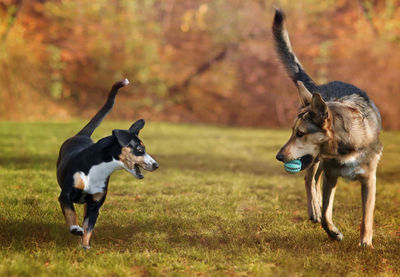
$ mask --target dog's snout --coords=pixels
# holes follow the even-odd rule
[[[280,152],[276,155],[276,159],[279,161],[284,162],[285,158],[283,154]]]
[[[159,164],[156,162],[155,161],[152,165],[152,170],[157,170],[155,169],[159,168]]]

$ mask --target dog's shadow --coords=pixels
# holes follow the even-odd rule
[[[344,248],[348,251],[356,253],[360,251],[352,239],[341,242],[332,241],[319,228],[315,228],[316,234],[309,233],[305,234],[281,233],[273,230],[274,226],[267,227],[266,232],[259,232],[253,227],[245,233],[241,230],[231,230],[232,226],[223,229],[222,225],[216,229],[201,232],[191,227],[197,223],[195,218],[176,218],[165,223],[158,219],[147,218],[149,219],[133,220],[131,224],[117,225],[102,223],[95,227],[92,239],[93,249],[115,249],[119,251],[135,249],[139,251],[170,251],[170,249],[199,248],[205,248],[212,251],[217,249],[231,253],[232,250],[241,251],[255,251],[259,253],[282,250],[292,252],[295,248],[304,253],[311,253],[317,249],[329,249],[326,251],[337,251]],[[20,221],[0,221],[0,247],[4,249],[12,249],[16,251],[26,251],[26,249],[36,249],[54,247],[60,247],[70,250],[77,249],[79,238],[70,234],[66,225],[62,223],[34,222],[27,220]],[[381,241],[386,245],[389,241]]]
[[[65,247],[73,245],[74,237],[67,232],[67,228],[65,224],[50,222],[34,222],[28,219],[24,220],[2,220],[0,223],[0,247],[17,249],[36,248],[41,246],[39,245],[47,245],[53,243],[60,246],[65,246]]]

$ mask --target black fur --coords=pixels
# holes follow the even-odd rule
[[[360,245],[372,247],[373,212],[375,203],[376,177],[377,165],[382,152],[382,145],[379,139],[379,134],[381,130],[381,117],[378,109],[365,92],[354,86],[346,83],[335,81],[319,86],[315,84],[302,68],[291,47],[287,32],[284,26],[284,13],[277,9],[272,27],[277,51],[281,60],[285,67],[289,76],[299,89],[301,108],[290,138],[286,144],[281,148],[276,157],[279,161],[286,162],[292,160],[300,159],[302,164],[302,170],[307,169],[305,181],[306,186],[309,218],[314,222],[321,221],[322,226],[331,238],[342,241],[343,236],[333,223],[332,216],[333,198],[338,177],[361,181],[362,191],[363,218],[361,225]],[[322,196],[319,189],[319,180],[323,172],[323,191]],[[316,140],[301,139],[305,134]],[[311,135],[316,132],[320,135]]]
[[[119,89],[124,86],[127,85],[127,80],[123,80],[114,84],[110,92],[107,100],[105,104],[83,129],[79,132],[78,132],[76,136],[85,136],[90,137],[94,131],[99,125],[108,113],[112,108],[114,104],[116,95]]]
[[[322,85],[318,86],[318,91],[321,95],[323,99],[323,100],[328,101],[336,100],[346,96],[355,95],[353,94],[358,95],[364,98],[365,100],[370,101],[369,97],[368,96],[365,92],[358,88],[350,84],[338,81],[334,81],[327,84]]]
[[[100,208],[104,202],[108,190],[109,177],[113,170],[120,168],[125,168],[138,178],[143,178],[138,167],[139,166],[151,171],[157,169],[158,165],[151,157],[146,154],[144,145],[138,137],[139,132],[143,127],[145,123],[143,119],[137,121],[127,130],[113,130],[112,135],[101,139],[95,143],[90,137],[94,131],[113,107],[116,95],[119,89],[129,83],[128,79],[114,84],[104,105],[83,129],[74,136],[66,140],[61,147],[57,163],[57,179],[61,190],[59,201],[71,233],[75,235],[83,236],[83,245],[85,248],[89,247],[88,242],[90,238],[90,234],[96,222]],[[80,228],[75,219],[77,218],[74,207],[74,203],[86,203],[86,212],[83,225],[85,229]],[[127,148],[124,155],[120,156],[123,148]],[[95,166],[97,171],[90,172]],[[145,156],[147,160],[143,163]],[[103,167],[96,167],[97,165],[101,165]]]
[[[317,86],[314,82],[303,69],[301,65],[296,62],[295,54],[290,50],[290,46],[289,42],[285,40],[284,34],[285,32],[284,23],[285,15],[280,9],[276,9],[272,28],[275,44],[276,50],[289,76],[297,87],[297,81],[301,81],[308,90],[312,93],[318,92]]]
[[[95,145],[90,137],[102,121],[112,108],[114,104],[116,95],[119,89],[127,84],[125,80],[115,83],[109,93],[107,101],[104,105],[89,122],[85,127],[84,127],[74,136],[65,141],[61,147],[57,163],[57,176],[58,182],[62,188],[66,177],[70,177],[65,172],[70,170],[71,164],[79,163],[83,172],[87,173],[86,168],[89,168],[89,164],[92,165],[101,163],[100,159],[90,155],[93,153],[97,153],[101,150],[100,154],[108,151],[101,151],[116,141],[112,137],[104,138]],[[109,161],[111,156],[107,154],[104,161]],[[81,155],[87,155],[84,160]],[[86,162],[88,165],[80,164]],[[79,158],[75,157],[79,154]],[[77,162],[73,160],[77,158]]]
[[[297,81],[301,81],[304,85],[312,94],[316,93],[320,93],[324,101],[328,101],[337,99],[354,94],[358,95],[364,98],[365,100],[370,101],[370,100],[366,93],[355,86],[339,81],[335,81],[322,85],[317,85],[305,71],[300,64],[296,61],[295,54],[291,49],[290,42],[285,39],[285,33],[286,31],[284,26],[285,16],[282,10],[276,9],[272,28],[277,52],[289,76],[296,85],[297,87]]]

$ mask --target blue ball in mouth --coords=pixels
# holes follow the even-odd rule
[[[294,160],[284,163],[284,169],[289,173],[294,174],[300,172],[302,167],[302,163],[300,159],[295,159],[297,160]]]

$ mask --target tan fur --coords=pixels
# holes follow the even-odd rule
[[[77,172],[73,175],[74,183],[74,187],[78,189],[83,190],[85,188],[85,184],[83,180],[78,172]]]
[[[105,194],[105,192],[101,192],[93,194],[93,197],[92,195],[93,200],[98,202],[99,201],[102,199]]]
[[[70,209],[63,206],[62,209],[62,211],[66,220],[68,227],[71,227],[73,225],[78,225],[76,212]]]
[[[90,246],[90,240],[92,233],[92,231],[88,231],[88,219],[85,219],[83,223],[84,235],[83,233],[82,240],[82,246],[85,248],[89,248]],[[87,209],[87,204],[85,204],[84,211],[84,218],[86,217]]]
[[[337,240],[342,240],[343,236],[333,223],[332,216],[334,195],[336,190],[336,183],[339,176],[360,181],[362,185],[362,201],[363,213],[360,236],[360,244],[372,248],[373,214],[375,203],[376,181],[376,170],[382,148],[379,138],[380,124],[378,115],[361,96],[352,95],[339,101],[325,102],[320,98],[315,104],[313,95],[313,105],[303,108],[300,112],[292,127],[292,134],[288,141],[281,149],[279,153],[284,155],[286,161],[297,159],[305,155],[311,155],[315,158],[323,161],[321,169],[316,170],[316,164],[310,164],[305,181],[308,203],[309,218],[315,222],[320,220],[325,231],[333,238]],[[324,186],[322,207],[321,211],[318,179],[322,169],[324,173]],[[301,137],[296,136],[297,131],[303,133]],[[316,129],[315,122],[319,124],[320,129]]]
[[[320,147],[324,147],[325,148],[320,151],[331,155],[336,155],[337,153],[338,142],[336,140],[334,132],[332,128],[332,121],[333,121],[331,112],[329,110],[328,112],[328,116],[324,123],[324,124],[322,128],[327,139],[323,139],[327,142],[325,144]]]
[[[82,237],[82,246],[86,248],[89,248],[90,246],[90,240],[92,235],[92,231],[87,232],[85,229],[84,234]]]
[[[332,113],[335,127],[335,134],[336,138],[345,141],[356,149],[362,148],[371,144],[377,140],[376,134],[379,133],[378,127],[376,123],[375,114],[368,115],[372,118],[366,118],[359,106],[359,102],[363,101],[360,96],[352,96],[340,102],[327,102],[329,108]]]
[[[130,148],[128,147],[124,147],[121,149],[121,153],[119,157],[120,161],[124,163],[127,168],[132,169],[134,168],[135,162],[135,157],[132,152]]]
[[[324,133],[318,132],[310,134],[307,134],[307,122],[303,117],[296,120],[292,129],[292,134],[288,142],[283,146],[281,150],[283,154],[287,157],[287,160],[292,160],[302,156],[306,154],[313,154],[314,157],[318,154],[321,144],[327,141],[328,137]],[[296,136],[297,131],[300,131],[306,134],[302,138],[297,138]]]
[[[312,95],[308,89],[304,86],[303,82],[299,81],[297,83],[300,100],[303,106],[305,106],[309,104],[310,103],[312,99]]]
[[[148,167],[144,162],[144,156],[133,156],[134,158],[135,164],[137,164],[143,167],[143,168],[147,168]]]
[[[121,153],[119,157],[119,158],[125,165],[127,167],[130,169],[133,169],[135,164],[142,166],[143,168],[147,168],[149,166],[148,165],[144,163],[144,156],[136,156],[134,155],[129,147],[124,147],[121,149]]]
[[[276,157],[279,161],[288,162],[299,158],[302,163],[302,169],[308,170],[305,181],[308,201],[309,218],[315,222],[320,220],[322,226],[331,238],[337,240],[342,240],[343,236],[332,221],[333,203],[338,178],[342,177],[360,181],[362,186],[362,200],[363,214],[361,228],[360,245],[372,247],[373,212],[375,203],[376,179],[376,170],[378,161],[382,151],[382,147],[379,137],[381,129],[381,117],[379,111],[373,102],[360,90],[348,84],[340,82],[333,82],[320,86],[316,85],[299,64],[293,51],[285,25],[283,12],[277,8],[272,26],[276,49],[287,72],[297,86],[302,107],[292,128],[292,134],[286,144],[281,148]],[[323,173],[323,184],[322,209],[320,203],[320,195],[318,191],[318,182],[322,171]]]
[[[324,132],[309,134],[307,132],[307,107],[299,112],[304,113],[301,118],[297,118],[292,128],[292,136],[282,149],[284,154],[289,158],[287,160],[296,159],[302,152],[315,153],[315,148],[320,148],[320,155],[325,158],[332,158],[337,156],[338,145],[338,141],[343,141],[357,149],[363,148],[374,143],[377,139],[376,135],[377,131],[374,122],[368,121],[361,115],[355,104],[349,100],[338,103],[336,102],[327,102],[328,106],[328,116],[324,121],[322,128]],[[302,138],[296,138],[295,134],[299,130],[307,134]]]
[[[374,155],[374,157],[366,167],[366,177],[361,180],[362,188],[363,217],[362,220],[360,232],[361,239],[361,243],[373,248],[372,244],[373,228],[373,215],[375,203],[376,189],[376,169],[380,158],[380,154]]]
[[[308,208],[308,214],[310,219],[314,222],[320,222],[321,215],[321,211],[322,199],[320,187],[320,178],[322,171],[319,166],[319,162],[317,162],[308,169],[305,178],[305,184],[307,196]]]

